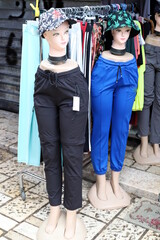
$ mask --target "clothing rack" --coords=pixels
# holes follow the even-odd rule
[[[116,11],[120,9],[125,10],[132,12],[134,12],[134,4],[126,4],[122,3],[120,4],[103,5],[89,6],[76,7],[72,7],[60,8],[69,16],[79,17],[81,16],[83,20],[85,16],[86,17],[93,17],[98,16],[104,18],[102,17],[107,17],[111,12]],[[29,176],[33,177],[41,181],[46,182],[45,177],[44,178],[37,175],[29,172],[26,168],[18,173],[19,177],[20,189],[20,193],[23,200],[27,199],[26,198],[25,191],[23,184],[23,175],[25,174]],[[88,164],[90,160],[90,156],[86,157],[84,162],[83,163],[83,167]],[[36,3],[36,11],[38,11],[37,6],[38,6]],[[35,11],[35,7],[31,5],[31,6]],[[44,171],[44,162],[43,164],[43,173]],[[36,16],[36,20],[38,19]]]
[[[104,5],[87,6],[77,7],[72,7],[60,8],[67,14],[72,14],[80,12],[87,13],[88,15],[88,13],[92,14],[90,13],[95,13],[95,11],[99,12],[101,11],[105,11],[106,14],[108,14],[114,11],[116,11],[120,9],[124,11],[134,12],[134,4],[132,3],[128,4],[122,3],[118,4]]]
[[[26,199],[25,188],[24,189],[23,179],[23,175],[25,174],[31,177],[33,177],[41,181],[46,182],[45,177],[44,175],[44,178],[32,173],[27,170],[27,168],[23,170],[19,172],[18,171],[19,179],[20,193],[23,201],[27,200]],[[43,165],[43,175],[44,173],[44,163]]]

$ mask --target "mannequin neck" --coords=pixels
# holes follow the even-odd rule
[[[49,55],[48,58],[49,63],[55,65],[59,65],[64,64],[67,60],[67,55],[62,56],[58,57],[54,57]]]
[[[119,44],[114,41],[113,40],[110,50],[111,54],[115,55],[120,56],[124,55],[126,52],[126,48],[125,44]]]
[[[156,26],[154,30],[154,32],[156,36],[160,36],[160,27],[157,23]]]
[[[57,49],[59,50],[50,47],[49,51],[49,55],[53,57],[60,57],[66,55],[66,49]]]
[[[61,51],[61,49],[57,50],[57,49],[50,48],[49,51],[49,53],[48,60],[50,64],[59,65],[64,64],[66,62],[67,58],[66,53],[66,49],[62,49]]]
[[[126,48],[126,44],[124,43],[122,44],[118,43],[113,40],[111,47],[118,50],[124,50]]]
[[[110,51],[110,53],[114,55],[121,56],[125,55],[126,51],[126,48],[122,49],[116,49],[111,46]]]
[[[160,26],[157,24],[156,23],[155,30],[155,31],[160,32]]]
[[[159,37],[160,37],[160,31],[157,31],[155,28],[154,33],[155,35]]]

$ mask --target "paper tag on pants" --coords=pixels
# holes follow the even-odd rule
[[[72,110],[75,111],[80,111],[80,97],[78,96],[73,96],[73,105]]]

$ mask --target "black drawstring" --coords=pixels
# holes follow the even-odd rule
[[[55,84],[57,88],[57,79],[58,81],[57,73],[55,73]]]
[[[118,83],[118,79],[119,71],[120,70],[121,77],[122,77],[122,73],[121,66],[119,64],[117,74],[117,78],[116,83]]]
[[[51,85],[55,85],[57,87],[58,78],[57,73],[50,73],[49,76],[49,80],[51,84]]]

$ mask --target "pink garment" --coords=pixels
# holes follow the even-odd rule
[[[135,53],[136,57],[135,55],[137,61],[138,57],[138,48],[137,39],[138,38],[134,37],[134,43],[135,49]]]

